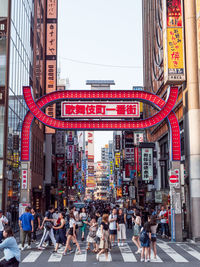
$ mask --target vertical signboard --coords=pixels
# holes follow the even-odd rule
[[[183,17],[183,0],[164,0],[163,17],[163,41],[164,63],[164,80],[165,84],[182,84],[185,80],[185,65],[184,44],[184,40]]]
[[[57,83],[57,7],[58,1],[56,0],[47,0],[47,15],[46,36],[46,94],[50,93],[51,92],[56,91]],[[55,104],[45,109],[46,110],[46,114],[51,117],[55,118],[55,112],[56,106]],[[47,133],[55,133],[55,130],[51,128],[47,127],[45,127],[46,134]]]
[[[142,148],[142,180],[145,181],[152,181],[153,179],[153,149],[151,148]]]
[[[88,145],[88,176],[86,182],[86,187],[93,189],[96,185],[96,184],[94,176],[94,133],[95,132],[91,131],[87,133]]]

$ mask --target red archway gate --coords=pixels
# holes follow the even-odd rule
[[[30,147],[30,135],[31,125],[35,117],[37,119],[45,125],[52,128],[70,130],[113,130],[142,129],[152,127],[166,119],[168,119],[171,136],[171,156],[173,161],[180,161],[181,156],[180,149],[180,135],[179,124],[174,112],[173,111],[178,95],[178,87],[170,87],[170,92],[166,102],[158,96],[149,92],[144,91],[120,90],[109,90],[105,91],[97,90],[74,90],[56,91],[42,97],[36,102],[34,101],[30,87],[23,87],[24,98],[29,110],[23,122],[21,144],[21,161],[29,161]],[[56,102],[66,101],[99,101],[114,102],[128,101],[131,103],[135,100],[144,102],[154,106],[160,111],[153,116],[143,120],[107,120],[93,120],[89,119],[85,120],[60,120],[47,116],[42,110],[48,106]]]

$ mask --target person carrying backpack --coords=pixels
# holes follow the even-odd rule
[[[141,256],[141,262],[149,262],[150,260],[149,250],[150,244],[150,225],[147,221],[144,225],[145,226],[141,229],[140,236],[140,241],[142,249]]]

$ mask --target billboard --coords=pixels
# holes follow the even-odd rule
[[[153,179],[153,149],[151,148],[142,148],[142,180],[145,181],[152,181]]]
[[[164,84],[182,84],[185,80],[185,63],[184,44],[184,40],[183,17],[183,5],[182,0],[164,0],[163,19],[163,41],[164,63]]]
[[[57,9],[58,1],[56,0],[47,0],[47,14],[46,35],[46,94],[56,91],[57,85]],[[55,104],[46,108],[46,114],[54,119],[56,115],[56,106]],[[47,127],[45,127],[45,132],[48,133],[55,133],[55,130],[51,128]]]
[[[61,117],[66,118],[70,117],[74,117],[79,118],[79,117],[96,118],[117,118],[121,117],[138,118],[140,117],[140,106],[139,102],[123,102],[123,104],[110,102],[109,103],[105,102],[100,102],[102,103],[96,102],[82,102],[76,103],[68,101],[69,102],[62,102],[61,107]]]

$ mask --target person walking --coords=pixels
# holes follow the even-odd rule
[[[132,240],[135,245],[136,245],[138,250],[134,253],[138,254],[141,253],[141,246],[139,238],[141,229],[141,217],[139,216],[139,212],[136,212],[136,216],[137,217],[133,218],[134,225],[134,229],[133,227],[134,232]]]
[[[38,229],[40,229],[40,217],[38,213],[37,214],[34,208],[31,209],[31,214],[32,214],[34,218],[33,225],[34,223],[34,228],[32,234],[32,241],[36,241],[37,240],[37,236],[36,234]]]
[[[161,225],[161,234],[162,238],[165,238],[166,234],[167,226],[166,227],[167,222],[166,215],[167,212],[164,205],[163,207],[162,205],[161,210],[159,214],[159,217]]]
[[[110,237],[111,247],[115,245],[114,242],[115,244],[115,237],[117,234],[117,212],[116,208],[113,208],[112,212],[113,213],[109,215],[109,227]]]
[[[117,232],[118,246],[123,246],[124,244],[125,239],[126,241],[126,214],[124,214],[122,209],[120,207],[119,212],[117,218]]]
[[[0,260],[0,267],[17,267],[19,266],[20,258],[21,254],[18,246],[16,240],[13,235],[12,228],[9,226],[5,226],[5,228],[3,232],[4,241],[1,243],[0,244],[0,250],[4,250],[4,258],[1,262]]]
[[[19,226],[22,232],[22,245],[21,249],[24,250],[24,246],[26,238],[27,236],[28,238],[28,244],[27,248],[30,249],[31,247],[31,234],[34,230],[34,218],[32,214],[30,212],[30,207],[26,207],[25,211],[26,212],[22,214],[19,219]]]
[[[149,250],[150,244],[150,226],[149,222],[146,222],[144,225],[144,226],[141,231],[140,236],[140,240],[142,249],[141,256],[141,262],[149,262],[150,260]]]
[[[97,254],[96,259],[99,260],[99,256],[104,253],[105,253],[105,255],[106,261],[110,260],[108,258],[108,251],[110,248],[109,231],[109,222],[108,220],[109,216],[108,214],[104,214],[102,217],[101,228],[101,233],[100,244],[99,246],[100,252]]]
[[[65,218],[65,214],[66,213],[62,212],[59,214],[60,224],[57,226],[53,226],[53,229],[57,230],[56,237],[56,245],[54,250],[53,253],[55,252],[56,253],[59,247],[59,244],[65,245],[66,243],[66,229],[65,224],[66,226]]]
[[[87,226],[85,222],[87,221],[87,216],[88,218],[85,208],[83,208],[82,207],[81,212],[79,217],[81,222],[82,222],[82,226],[80,227],[81,237],[81,241],[84,241],[85,236],[86,226]]]
[[[151,243],[154,254],[154,258],[156,261],[157,257],[157,252],[156,243],[157,239],[156,235],[158,224],[157,225],[157,220],[156,216],[151,216],[150,219],[150,227],[151,239]]]
[[[90,222],[84,222],[86,223],[90,226],[89,231],[87,238],[87,250],[90,250],[90,245],[92,242],[93,246],[93,252],[97,252],[96,247],[96,235],[98,224],[96,221],[95,217],[93,217]]]
[[[134,213],[132,209],[129,207],[127,211],[127,217],[126,215],[127,220],[127,223],[128,229],[132,229],[132,217]]]
[[[64,257],[66,254],[68,249],[70,253],[71,252],[72,252],[70,245],[70,241],[72,240],[74,244],[75,243],[76,244],[78,251],[76,254],[79,255],[81,254],[81,252],[79,244],[77,240],[76,231],[76,222],[73,210],[70,213],[69,228],[70,226],[68,233],[66,245],[65,249],[63,253]]]
[[[42,247],[43,244],[47,238],[47,237],[51,237],[50,238],[54,246],[55,249],[56,245],[56,241],[54,235],[53,229],[54,223],[53,215],[54,211],[54,207],[50,207],[48,211],[46,212],[45,217],[40,228],[42,229],[44,226],[44,230],[43,235],[39,244],[38,249],[43,251],[44,247]]]
[[[5,225],[9,224],[8,223],[8,219],[3,215],[3,211],[1,209],[0,211],[0,244],[2,241],[3,237],[3,233]]]

